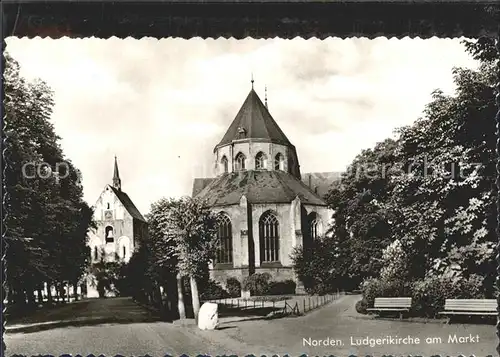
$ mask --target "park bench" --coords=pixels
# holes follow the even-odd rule
[[[444,311],[439,312],[439,314],[444,315],[448,315],[448,323],[450,323],[452,315],[466,315],[470,316],[474,315],[481,316],[497,316],[497,303],[496,299],[446,299],[445,302]]]
[[[375,298],[374,304],[374,308],[368,308],[367,311],[375,311],[379,313],[384,312],[398,312],[401,320],[404,312],[409,312],[412,302],[412,297],[390,297],[388,298]]]

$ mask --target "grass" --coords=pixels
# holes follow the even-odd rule
[[[64,321],[66,324],[70,321],[90,321],[102,319],[108,321],[116,320],[137,321],[149,320],[153,318],[152,313],[133,302],[131,298],[108,298],[104,299],[87,299],[52,307],[42,308],[38,310],[28,313],[23,316],[11,316],[6,319],[7,326],[12,325],[39,324],[43,323]]]

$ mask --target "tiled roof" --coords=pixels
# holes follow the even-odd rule
[[[140,212],[136,207],[130,198],[125,192],[121,191],[110,185],[109,187],[111,188],[125,208],[133,218],[135,218],[144,222],[146,222],[145,218],[144,218]]]
[[[225,145],[230,143],[234,140],[243,139],[260,139],[284,145],[292,145],[286,136],[272,117],[265,105],[262,102],[253,88],[252,88],[243,104],[232,123],[217,147]],[[245,129],[245,135],[240,134],[241,129]]]
[[[195,178],[193,183],[192,196],[194,197],[200,192],[210,183],[215,179],[213,178]]]
[[[306,173],[301,175],[302,181],[312,190],[317,193],[320,197],[324,198],[329,191],[333,184],[340,181],[342,173],[340,172],[318,172],[316,173]]]
[[[250,171],[237,172],[224,174],[214,179],[195,196],[205,200],[212,206],[238,204],[242,196],[245,195],[249,203],[289,203],[299,196],[302,203],[316,205],[326,205],[325,201],[312,191],[301,181],[288,173],[281,171]]]

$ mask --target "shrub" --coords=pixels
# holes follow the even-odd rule
[[[367,311],[368,305],[365,299],[361,299],[355,304],[355,308],[358,313],[363,314],[367,314]]]
[[[382,268],[380,272],[380,279],[384,281],[390,281],[396,279],[405,279],[408,274],[408,267],[407,267],[409,259],[408,256],[404,250],[400,240],[396,240],[384,249],[382,257]]]
[[[269,283],[266,293],[266,295],[280,295],[295,294],[296,284],[293,280],[287,279],[289,280],[281,281],[273,281]]]
[[[200,294],[200,298],[203,300],[219,299],[226,298],[230,297],[229,293],[225,290],[224,290],[220,284],[212,280],[209,280],[205,288]]]
[[[311,244],[305,247],[301,246],[294,248],[291,255],[294,269],[299,279],[303,284],[305,290],[310,294],[314,294],[320,292],[327,292],[333,290],[334,282],[337,277],[345,275],[338,272],[339,268],[338,260],[335,255],[336,253],[336,240],[328,238],[322,238],[313,241]]]
[[[268,288],[270,278],[271,280],[271,275],[268,273],[257,273],[251,275],[247,277],[243,280],[243,286],[244,290],[250,291],[251,295],[264,295]]]
[[[305,288],[306,292],[311,295],[324,295],[330,293],[332,293],[334,290],[332,285],[328,283],[318,283],[313,286],[311,286],[307,288]]]
[[[227,279],[226,283],[226,287],[230,297],[240,297],[241,295],[241,284],[238,279],[231,277]]]
[[[375,298],[380,297],[400,297],[411,296],[411,292],[410,285],[400,280],[396,280],[386,281],[379,279],[371,278],[373,279],[366,280],[362,285],[362,292],[363,298],[368,306],[373,306]]]
[[[415,282],[412,287],[412,294],[414,305],[414,310],[418,315],[428,317],[434,317],[438,316],[438,312],[443,310],[446,299],[461,299],[482,298],[482,278],[476,275],[471,275],[468,279],[460,278],[455,278],[448,276],[440,276],[427,278],[423,280]]]

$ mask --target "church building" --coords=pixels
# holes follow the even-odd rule
[[[138,247],[141,241],[147,237],[147,222],[128,195],[122,190],[117,161],[115,156],[114,169],[114,173],[111,185],[106,185],[103,190],[94,206],[94,219],[98,227],[90,232],[88,244],[91,254],[92,263],[100,261],[104,253],[104,260],[111,261],[120,260],[124,262],[128,262],[132,254]],[[87,296],[92,297],[98,294],[94,287],[87,286]]]
[[[331,174],[307,174],[305,183],[302,177],[296,148],[289,140],[270,114],[267,105],[267,94],[265,105],[254,90],[252,81],[252,87],[240,110],[219,143],[215,147],[213,152],[215,173],[215,178],[196,178],[193,184],[193,196],[204,200],[218,214],[219,226],[218,230],[219,246],[216,259],[210,268],[210,277],[225,286],[228,277],[235,277],[241,282],[249,274],[269,272],[274,280],[294,280],[297,284],[297,290],[301,290],[301,284],[297,279],[293,269],[290,255],[294,247],[307,244],[324,233],[333,214],[318,192],[326,193],[325,183],[331,184]]]

